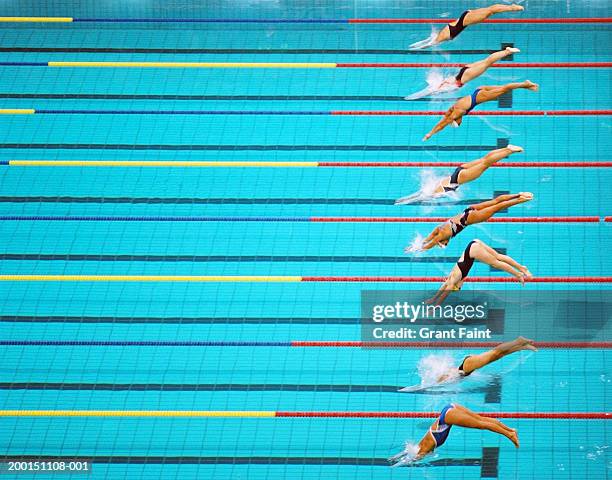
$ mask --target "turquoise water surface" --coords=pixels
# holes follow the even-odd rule
[[[0,117],[0,275],[446,276],[470,239],[478,238],[525,264],[537,277],[607,277],[611,273],[612,224],[602,219],[612,213],[611,168],[494,168],[460,191],[459,197],[433,205],[393,206],[393,200],[419,189],[421,168],[246,168],[8,166],[9,160],[160,160],[354,162],[464,162],[510,142],[526,149],[508,160],[534,163],[611,161],[612,125],[609,115],[468,117],[460,129],[446,129],[424,145],[420,140],[438,119],[433,116],[333,116],[314,113],[340,110],[443,111],[452,101],[448,97],[408,103],[401,98],[424,87],[428,68],[97,68],[26,65],[54,61],[204,62],[469,63],[510,43],[522,49],[515,62],[611,62],[611,24],[491,24],[471,27],[441,51],[409,53],[406,46],[430,34],[430,25],[321,23],[171,23],[168,19],[277,19],[427,18],[456,14],[485,2],[326,1],[254,2],[65,2],[0,2],[0,16],[60,16],[95,19],[156,18],[160,22],[0,23],[0,105],[1,109],[147,111],[139,114],[40,113]],[[2,341],[19,343],[0,349],[1,455],[19,458],[29,456],[97,458],[89,478],[267,478],[604,479],[610,474],[610,428],[606,420],[548,419],[504,419],[519,432],[521,448],[490,432],[456,428],[428,465],[391,470],[384,460],[402,449],[405,440],[419,440],[431,419],[339,418],[136,418],[6,415],[6,410],[128,410],[408,412],[438,411],[451,400],[479,412],[607,412],[610,405],[610,353],[606,348],[550,349],[514,355],[443,391],[401,395],[396,389],[419,382],[415,366],[426,355],[447,353],[457,362],[479,348],[448,350],[290,347],[288,341],[360,341],[360,291],[432,288],[416,283],[94,282],[1,281],[0,328]],[[514,91],[511,110],[602,110],[611,109],[610,68],[520,68],[492,69],[460,92],[468,95],[473,87],[529,79],[540,84],[540,92]],[[499,193],[533,191],[535,199],[497,217],[599,217],[590,223],[489,223],[470,227],[444,250],[433,250],[415,258],[402,253],[416,233],[427,234],[435,223],[307,222],[310,217],[447,217]],[[508,310],[495,342],[531,334],[539,341],[610,341],[609,312],[598,323],[587,310],[576,325],[553,314],[536,318]],[[497,18],[611,17],[606,1],[525,2],[526,12]],[[523,288],[549,298],[551,290],[609,290],[609,284],[531,284]],[[280,342],[281,346],[141,346],[139,342]],[[302,115],[160,114],[172,110],[310,112]],[[117,346],[32,345],[32,341],[96,341],[133,342]],[[488,285],[499,294],[520,290],[515,282]],[[477,263],[472,276],[504,276]],[[15,478],[65,478],[71,474],[19,474]],[[178,217],[228,217],[226,221],[187,221]],[[201,49],[201,53],[160,53],[159,49]],[[510,110],[494,101],[480,110]],[[261,221],[237,221],[245,217],[261,217]]]

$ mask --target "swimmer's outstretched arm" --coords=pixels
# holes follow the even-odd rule
[[[424,302],[426,304],[441,305],[450,293],[452,289],[447,286],[445,282],[436,293],[434,296]]]
[[[418,50],[430,47],[431,46],[437,45],[439,42],[437,38],[439,34],[437,33],[432,33],[428,38],[420,41],[418,41],[410,45],[409,49],[412,50]]]
[[[419,191],[404,197],[398,198],[400,199],[395,200],[395,205],[402,205],[415,203],[432,197],[427,195],[422,192],[423,191]]]
[[[432,130],[423,137],[422,141],[426,141],[430,138],[435,134],[439,132],[449,125],[454,121],[453,116],[449,114],[445,114],[445,116],[434,126]]]

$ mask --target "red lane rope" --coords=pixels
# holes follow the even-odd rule
[[[441,223],[446,221],[449,217],[311,217],[310,222],[332,222],[336,223],[349,222],[394,223]],[[566,217],[505,217],[491,218],[486,222],[497,223],[600,223],[600,218],[595,216],[573,217],[568,216]]]
[[[386,282],[417,283],[434,282],[436,283],[445,281],[447,277],[424,277],[392,276],[305,276],[301,277],[301,282]],[[612,283],[612,277],[589,277],[583,276],[581,277],[536,277],[524,280],[530,283]],[[513,283],[518,281],[513,277],[468,277],[463,281],[478,283]]]
[[[482,111],[470,112],[470,116],[600,116],[605,116],[612,115],[612,110],[567,110],[545,111],[509,110],[503,111],[499,109],[494,111]],[[342,116],[411,116],[422,116],[443,115],[446,111],[364,111],[356,110],[354,111],[330,111],[331,115]]]
[[[440,412],[353,412],[331,411],[314,411],[310,412],[302,411],[278,411],[274,413],[276,417],[341,418],[435,418],[439,416]],[[612,418],[612,414],[608,412],[493,412],[485,412],[478,415],[493,418],[530,419],[556,419],[607,420]]]
[[[511,63],[498,63],[491,66],[495,68],[605,68],[612,67],[612,62],[513,62]],[[440,68],[451,67],[464,67],[465,63],[428,63],[407,62],[403,63],[336,63],[336,68],[429,68],[436,67]]]
[[[429,348],[454,349],[477,348],[493,348],[500,344],[496,342],[373,342],[351,341],[291,341],[291,347],[324,347],[345,348],[349,347],[360,348]],[[608,349],[612,348],[612,342],[535,342],[535,346],[539,348],[552,349]]]
[[[612,216],[606,216],[605,218],[605,222],[612,222]]]
[[[612,18],[599,17],[585,18],[523,18],[501,19],[488,19],[483,23],[506,24],[578,24],[601,23],[612,23]],[[360,23],[385,24],[447,24],[455,19],[433,18],[435,19],[419,18],[351,18],[347,22],[356,24]]]
[[[466,162],[319,162],[318,167],[455,167],[460,166]],[[539,167],[555,167],[559,168],[564,167],[570,168],[597,167],[612,167],[612,162],[508,162],[501,164],[494,164],[492,167],[502,168],[507,167],[518,167],[522,168]]]

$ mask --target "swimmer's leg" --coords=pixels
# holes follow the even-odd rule
[[[535,351],[537,350],[532,341],[523,337],[519,337],[511,342],[505,342],[486,352],[476,355],[472,355],[465,359],[463,363],[463,368],[466,373],[470,373],[513,353],[524,350],[530,350]]]
[[[504,430],[511,435],[516,433],[516,429],[511,428],[504,424],[500,421],[496,419],[479,415],[460,405],[455,405],[455,407],[466,414],[472,416],[475,420],[479,420],[491,424],[493,424],[500,428]]]
[[[470,411],[464,407],[455,405],[455,407],[447,411],[445,418],[445,422],[449,425],[455,425],[467,428],[482,429],[491,431],[503,435],[513,442],[518,449],[519,445],[518,438],[515,431],[498,422],[490,422],[487,418]]]
[[[531,273],[526,266],[520,264],[511,257],[500,253],[484,243],[478,240],[477,245],[476,253],[481,248],[485,251],[494,256],[496,260],[504,263],[515,269],[527,277],[532,277]]]
[[[464,84],[482,75],[487,69],[500,60],[519,51],[519,49],[508,47],[506,49],[494,53],[490,55],[485,59],[466,65],[467,69],[464,72],[461,79]]]
[[[473,209],[467,219],[467,224],[470,225],[483,222],[487,220],[496,213],[501,210],[503,210],[515,205],[529,201],[533,199],[533,195],[527,192],[523,192],[518,194],[511,194],[501,195],[492,200],[480,203],[472,206]]]
[[[483,8],[471,10],[469,12],[464,19],[464,25],[466,26],[475,24],[480,23],[484,21],[491,16],[495,14],[503,13],[513,11],[520,11],[524,10],[524,7],[514,4],[508,5],[500,4],[496,4],[491,6]]]
[[[509,146],[504,148],[494,150],[488,153],[484,157],[464,164],[462,164],[463,170],[459,173],[458,178],[459,184],[463,184],[474,180],[478,178],[490,167],[499,161],[506,158],[512,154],[523,151],[521,147]]]
[[[515,277],[523,284],[524,282],[524,274],[519,270],[514,268],[509,264],[501,259],[499,253],[492,249],[488,250],[484,248],[482,243],[478,242],[471,247],[471,256],[475,259],[492,267],[499,270],[504,271]]]
[[[479,87],[480,91],[477,96],[477,100],[479,104],[489,101],[495,100],[499,97],[515,89],[527,89],[532,91],[536,91],[539,89],[539,85],[528,80],[527,81],[511,83],[501,86],[487,86]]]

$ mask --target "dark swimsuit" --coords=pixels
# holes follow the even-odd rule
[[[462,67],[458,73],[455,78],[457,86],[461,87],[465,84],[462,81],[463,73],[464,75],[465,71],[470,67],[465,66],[463,67]]]
[[[463,22],[466,16],[469,12],[469,9],[468,11],[464,11],[459,18],[456,23],[456,25],[451,25],[450,23],[447,25],[449,29],[450,34],[450,38],[453,39],[457,37],[466,27]]]
[[[451,174],[450,179],[449,186],[443,186],[444,192],[455,191],[458,189],[459,185],[459,178],[458,178],[460,173],[464,168],[460,166],[455,169],[455,171]]]
[[[474,208],[470,207],[465,209],[463,214],[458,223],[453,222],[452,220],[448,220],[451,228],[451,238],[454,237],[462,231],[467,225],[467,221],[469,214]]]
[[[473,240],[467,246],[464,251],[463,256],[463,260],[457,261],[457,266],[460,270],[462,275],[462,279],[464,279],[468,276],[469,272],[472,267],[474,263],[474,258],[470,256],[470,252],[471,246],[477,241]]]
[[[462,376],[467,376],[471,375],[472,372],[473,374],[473,370],[469,372],[465,372],[464,367],[464,362],[472,356],[468,355],[463,360],[461,364],[458,368],[459,371]]]

